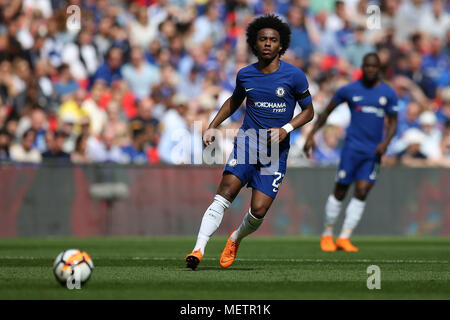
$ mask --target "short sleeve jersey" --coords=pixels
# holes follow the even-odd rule
[[[240,70],[237,75],[236,86],[232,95],[238,99],[247,98],[246,105],[246,112],[243,124],[241,129],[245,130],[250,129],[260,129],[279,128],[288,123],[293,117],[296,101],[302,109],[313,102],[308,90],[308,82],[305,75],[302,70],[284,61],[280,61],[280,66],[274,73],[262,73],[259,69],[257,63],[248,66]],[[281,142],[280,149],[289,148],[289,136]]]
[[[360,152],[373,154],[383,138],[384,120],[386,114],[397,114],[398,109],[397,104],[397,97],[395,91],[389,86],[383,82],[374,87],[366,87],[360,79],[340,88],[333,97],[333,101],[338,104],[347,102],[351,113],[351,122],[347,129],[345,143],[347,147]]]

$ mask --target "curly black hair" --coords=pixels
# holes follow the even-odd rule
[[[250,23],[247,28],[246,34],[247,38],[247,43],[251,49],[254,55],[257,56],[258,52],[256,51],[255,46],[257,38],[257,34],[259,30],[266,28],[270,28],[279,32],[280,38],[281,47],[280,56],[282,56],[286,51],[289,48],[290,42],[291,31],[289,25],[281,20],[278,16],[272,14],[268,14],[257,18]]]

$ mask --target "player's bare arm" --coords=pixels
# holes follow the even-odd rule
[[[382,156],[386,151],[389,144],[395,135],[396,134],[397,126],[397,114],[388,114],[387,116],[386,131],[386,137],[384,141],[383,141],[377,146],[376,153],[378,156]]]
[[[214,142],[215,136],[215,130],[218,126],[235,112],[239,107],[242,103],[244,99],[238,99],[232,96],[226,100],[210,124],[208,128],[205,132],[203,136],[203,143],[207,146]]]
[[[271,128],[267,130],[270,134],[268,137],[268,141],[272,143],[278,143],[282,141],[287,137],[288,133],[301,127],[312,120],[314,116],[314,109],[312,103],[303,108],[301,113],[296,116],[286,125],[281,128]]]
[[[323,112],[319,114],[317,121],[314,124],[313,128],[306,138],[305,144],[303,149],[305,153],[309,158],[310,155],[310,151],[315,147],[314,136],[316,132],[320,130],[326,122],[326,121],[331,113],[337,106],[336,101],[335,103],[332,99]]]

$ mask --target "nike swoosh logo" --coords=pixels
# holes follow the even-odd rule
[[[353,101],[356,101],[354,102],[362,100],[364,98],[361,96],[355,96],[353,97]]]
[[[255,88],[247,88],[249,89],[245,88],[245,91],[248,92],[254,89]]]
[[[224,260],[222,258],[221,263],[226,263],[233,260],[234,259],[230,259]]]

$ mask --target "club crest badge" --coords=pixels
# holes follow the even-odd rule
[[[282,97],[284,96],[286,92],[284,88],[282,87],[278,87],[275,92],[277,96],[281,98]]]

